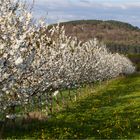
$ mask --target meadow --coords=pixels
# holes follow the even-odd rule
[[[93,87],[93,85],[88,85],[81,89],[81,94],[77,100],[78,101],[69,102],[68,106],[61,108],[60,111],[52,114],[51,118],[43,121],[39,121],[35,120],[31,122],[27,123],[23,125],[16,124],[13,128],[7,127],[4,132],[3,137],[8,139],[15,138],[19,139],[21,138],[32,139],[30,138],[41,139],[92,139],[115,138],[136,139],[140,139],[140,117],[139,119],[140,111],[140,74],[134,74],[127,76],[121,76],[112,80],[104,82]]]

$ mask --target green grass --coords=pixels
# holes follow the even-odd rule
[[[135,74],[125,77],[121,77],[111,80],[107,83],[105,81],[102,85],[98,85],[95,87],[87,87],[81,90],[82,96],[75,102],[69,103],[69,107],[61,109],[59,112],[53,114],[52,118],[42,122],[36,121],[29,124],[22,125],[17,125],[12,129],[7,127],[4,132],[3,138],[21,138],[52,139],[96,139],[111,138],[140,139],[140,74]]]

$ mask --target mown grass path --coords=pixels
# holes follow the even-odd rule
[[[82,90],[83,96],[79,98],[77,102],[70,103],[68,108],[64,109],[57,113],[50,119],[44,122],[36,122],[33,124],[29,124],[28,128],[22,127],[16,129],[9,132],[5,130],[5,138],[24,138],[57,139],[83,139],[87,138],[91,139],[102,138],[135,138],[140,139],[140,74],[136,74],[125,77],[120,77],[112,80],[107,83],[103,83],[103,85],[95,87],[88,87]]]

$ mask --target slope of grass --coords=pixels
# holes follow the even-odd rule
[[[41,122],[38,121],[27,125],[17,126],[13,129],[7,128],[4,132],[4,138],[23,138],[54,139],[82,139],[89,138],[87,139],[106,138],[132,138],[139,139],[140,137],[140,78],[140,74],[135,74],[125,77],[120,77],[98,86],[94,87],[87,87],[81,91],[84,94],[77,100],[79,101],[70,103],[68,108],[64,108],[59,112],[55,114],[49,119],[47,121]]]

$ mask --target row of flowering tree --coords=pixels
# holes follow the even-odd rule
[[[99,42],[95,39],[83,43],[74,38],[66,36],[65,33],[64,27],[60,27],[59,25],[55,26],[50,29],[47,24],[40,20],[38,23],[34,21],[34,18],[32,18],[32,14],[27,6],[23,3],[12,0],[1,0],[0,3],[0,117],[4,116],[5,117],[14,112],[16,105],[21,106],[22,109],[28,103],[30,98],[42,94],[46,95],[51,94],[58,90],[80,86],[82,84],[106,80],[117,76],[121,74],[128,74],[133,73],[135,69],[131,62],[125,56],[117,54],[113,54],[108,51],[105,46]]]

